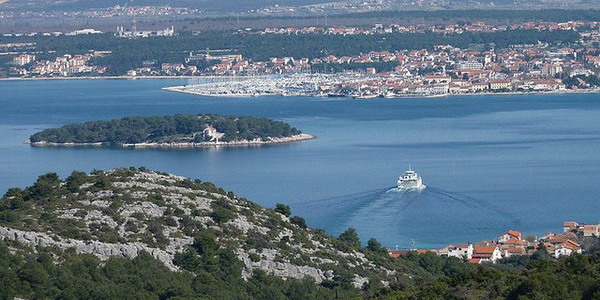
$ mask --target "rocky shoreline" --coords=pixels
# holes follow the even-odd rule
[[[316,137],[308,134],[302,133],[288,137],[274,138],[270,138],[266,142],[260,139],[232,141],[228,142],[205,142],[195,143],[191,142],[155,143],[137,143],[116,145],[119,147],[128,148],[198,148],[221,147],[236,147],[253,146],[272,145],[290,143],[313,139]],[[65,146],[69,147],[76,146],[94,146],[98,147],[103,146],[112,146],[107,143],[100,142],[92,143],[56,143],[44,141],[39,142],[26,142],[32,146],[42,147],[51,146]]]

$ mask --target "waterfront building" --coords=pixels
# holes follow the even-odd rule
[[[511,88],[511,84],[510,80],[500,79],[494,79],[489,82],[489,88],[492,90],[510,90]]]

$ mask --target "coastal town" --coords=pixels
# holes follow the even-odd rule
[[[217,62],[205,70],[205,74],[228,76],[252,76],[269,74],[354,73],[362,79],[343,80],[326,80],[315,89],[306,91],[305,95],[334,96],[350,96],[359,98],[394,97],[417,95],[438,95],[501,92],[541,92],[589,89],[599,86],[597,75],[600,67],[599,49],[595,47],[600,39],[600,22],[573,22],[564,23],[548,22],[529,22],[504,26],[497,26],[480,22],[468,24],[452,24],[444,26],[410,25],[406,26],[377,24],[371,28],[344,27],[268,28],[260,31],[240,30],[237,34],[284,35],[341,35],[345,36],[402,33],[418,33],[461,34],[467,32],[494,32],[519,29],[538,30],[576,30],[584,27],[590,29],[583,34],[590,46],[576,49],[568,47],[556,48],[544,43],[511,45],[505,49],[463,49],[447,45],[438,45],[431,49],[390,51],[375,51],[353,56],[339,56],[331,55],[315,58],[274,57],[267,61],[253,61],[245,59],[240,55],[211,55],[208,50],[202,55],[190,56],[187,62],[200,59]],[[201,92],[198,86],[193,91],[204,95],[230,95],[234,89],[223,87]],[[286,86],[274,81],[266,92],[258,95],[287,94]],[[147,68],[130,71],[129,75],[150,74],[153,70]],[[179,64],[176,71],[189,73],[184,64]],[[250,88],[241,94],[254,94],[256,89]],[[259,80],[260,85],[268,84],[263,80]],[[170,70],[173,66],[162,66]],[[233,82],[237,88],[238,82]]]
[[[600,86],[600,22],[590,21],[548,22],[525,22],[508,25],[492,24],[481,21],[467,23],[461,22],[442,25],[420,24],[409,25],[391,24],[376,24],[371,27],[349,27],[345,26],[288,28],[240,29],[231,36],[340,36],[344,37],[412,34],[444,36],[459,36],[467,34],[489,34],[520,30],[538,32],[563,32],[569,39],[577,31],[578,39],[571,42],[555,43],[541,41],[525,44],[513,44],[509,41],[502,41],[507,45],[473,44],[461,47],[441,44],[432,47],[412,50],[378,51],[374,50],[354,55],[323,54],[319,56],[296,57],[292,56],[271,57],[264,60],[250,58],[235,49],[210,49],[190,51],[179,60],[147,59],[118,76],[124,78],[155,77],[193,77],[189,84],[177,90],[206,96],[265,95],[342,96],[360,98],[422,96],[439,96],[459,94],[550,92],[577,92],[596,91]],[[12,57],[8,71],[9,78],[48,78],[114,76],[109,65],[104,65],[105,58],[116,54],[109,50],[90,50],[86,53],[65,53],[61,55],[36,51],[36,43],[5,43],[0,46],[3,55]],[[113,36],[133,40],[154,37],[170,38],[180,34],[173,26],[164,30],[138,30],[134,25],[130,30],[120,25]],[[67,32],[3,34],[8,37],[107,35],[93,28]],[[204,79],[215,76],[227,79],[216,82]]]
[[[389,256],[393,258],[399,257],[408,253],[413,252],[421,254],[426,253],[433,253],[445,257],[455,257],[466,261],[473,264],[481,264],[486,263],[493,264],[497,263],[501,260],[517,256],[530,256],[538,251],[542,251],[555,259],[565,256],[569,256],[575,253],[582,253],[598,244],[592,242],[600,238],[600,224],[595,225],[593,224],[588,225],[571,221],[567,221],[563,223],[563,233],[548,233],[538,237],[534,235],[527,235],[515,230],[509,230],[501,234],[494,240],[481,241],[475,244],[467,243],[448,245],[440,249],[433,249],[423,250],[419,249],[403,250],[389,250]]]
[[[214,83],[191,83],[179,91],[207,96],[262,95],[346,96],[360,98],[419,96],[440,96],[458,94],[467,94],[586,91],[597,89],[600,85],[598,78],[600,67],[600,57],[596,48],[581,49],[565,48],[550,49],[545,45],[516,45],[508,49],[480,51],[458,48],[446,45],[440,45],[431,50],[426,49],[407,51],[373,51],[361,55],[340,57],[332,55],[311,59],[306,58],[296,59],[292,57],[274,58],[266,62],[255,62],[244,59],[241,55],[227,55],[211,56],[209,52],[202,58],[219,62],[206,69],[206,74],[228,76],[231,80]],[[181,64],[163,64],[159,72],[147,67],[128,71],[129,76],[160,74],[198,74],[198,69]],[[328,68],[341,69],[348,66],[364,67],[352,71],[328,72]],[[301,83],[307,83],[300,92],[296,87]],[[277,75],[258,79],[252,76]]]

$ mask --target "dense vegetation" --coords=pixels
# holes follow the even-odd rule
[[[159,37],[139,39],[126,39],[114,37],[110,34],[49,37],[42,36],[28,37],[0,37],[0,43],[21,42],[35,42],[37,51],[54,51],[55,56],[65,53],[87,53],[90,49],[112,51],[111,55],[94,59],[93,64],[108,66],[108,75],[122,75],[132,68],[140,67],[144,61],[153,60],[158,64],[167,62],[183,64],[190,51],[209,49],[228,49],[254,60],[266,60],[271,57],[281,57],[290,56],[298,58],[305,57],[311,58],[322,57],[332,54],[337,56],[354,55],[371,51],[389,51],[431,48],[436,45],[449,45],[465,48],[473,44],[493,45],[498,48],[504,48],[514,44],[534,44],[539,41],[554,44],[560,43],[567,44],[577,41],[581,36],[576,32],[570,31],[511,30],[491,33],[477,33],[471,32],[449,35],[430,33],[400,33],[381,35],[353,35],[349,36],[316,34],[312,35],[240,35],[225,31],[208,31],[195,35],[186,32],[174,37]]]
[[[12,299],[16,296],[34,299],[214,299],[333,299],[336,291],[315,284],[309,280],[297,280],[285,281],[279,278],[267,275],[263,272],[257,272],[246,282],[241,277],[241,263],[229,252],[215,250],[211,248],[202,251],[202,256],[195,248],[188,254],[195,256],[182,258],[186,271],[182,272],[169,271],[164,265],[147,254],[143,254],[132,260],[113,258],[104,263],[90,255],[75,255],[50,249],[44,249],[36,254],[25,252],[13,255],[5,243],[0,241],[0,299]],[[53,256],[58,253],[64,259],[60,265],[53,263]],[[343,295],[359,295],[357,291],[348,290]]]
[[[202,134],[203,130],[208,126],[212,126],[219,132],[224,134],[220,141],[228,141],[251,140],[258,138],[265,140],[269,138],[289,137],[300,133],[300,131],[286,123],[263,118],[241,117],[224,116],[208,114],[209,115],[186,115],[139,117],[127,117],[122,119],[107,121],[97,121],[65,126],[55,129],[47,129],[30,136],[30,142],[35,143],[39,142],[62,143],[102,143],[111,145],[138,143],[199,142],[208,141],[209,137]]]
[[[531,259],[524,257],[525,264],[521,272],[509,268],[515,265],[520,265],[519,258],[509,259],[496,266],[478,267],[465,273],[446,274],[424,286],[402,291],[391,292],[386,299],[516,299],[520,300],[539,299],[600,299],[600,255],[596,254],[589,256],[578,254],[563,258],[557,262],[549,259],[544,254],[535,256]],[[423,265],[426,269],[433,270],[437,268],[434,263]],[[420,259],[424,259],[423,255]]]
[[[600,255],[576,255],[554,262],[543,256],[530,260],[519,272],[505,268],[515,261],[495,266],[472,266],[453,258],[449,259],[430,254],[421,255],[409,254],[391,262],[422,273],[417,282],[407,281],[387,288],[380,286],[367,287],[361,291],[352,287],[344,276],[332,281],[318,285],[308,279],[300,280],[285,280],[257,271],[246,281],[241,278],[241,264],[230,251],[220,249],[210,236],[199,236],[189,250],[178,258],[177,263],[186,271],[182,272],[170,271],[148,254],[143,254],[132,260],[113,258],[104,263],[90,255],[78,255],[53,249],[40,249],[37,254],[27,250],[14,251],[19,245],[0,241],[0,299],[12,299],[16,296],[32,299],[262,299],[452,299],[557,299],[600,299]],[[57,254],[62,258],[59,264],[54,263]],[[380,261],[391,260],[380,253]]]

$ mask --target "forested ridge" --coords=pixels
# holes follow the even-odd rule
[[[206,126],[212,126],[219,132],[224,134],[219,140],[224,142],[261,139],[288,137],[302,133],[300,131],[286,123],[263,118],[224,116],[209,114],[204,115],[183,115],[139,117],[129,117],[108,121],[97,121],[68,125],[59,128],[49,129],[33,134],[30,138],[30,143],[101,143],[111,145],[116,145],[142,143],[201,142],[209,141],[210,137],[202,134]]]

